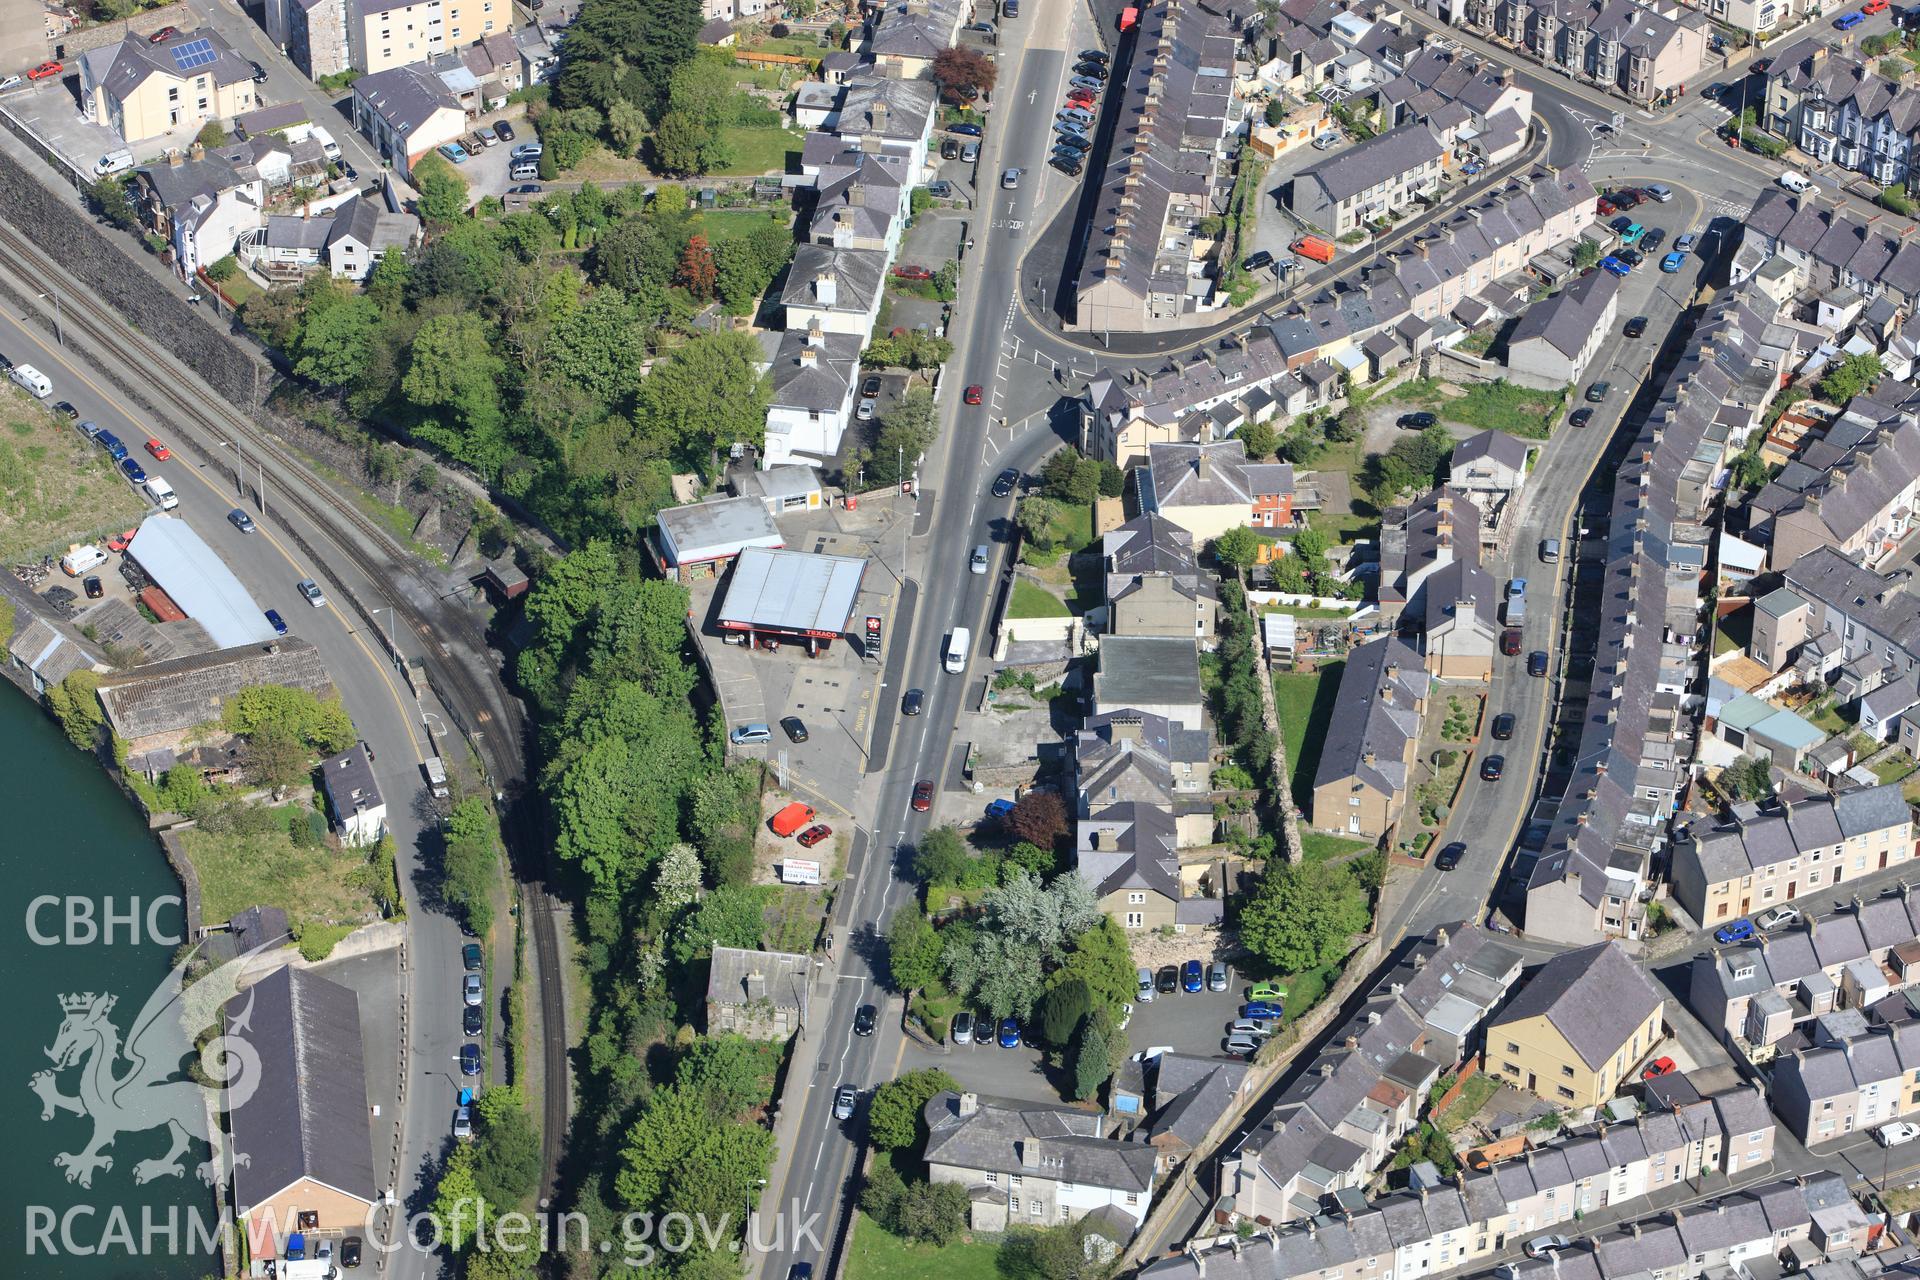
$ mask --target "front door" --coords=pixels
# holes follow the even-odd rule
[[[1797,896],[1797,881],[1790,881],[1786,890],[1786,898],[1790,900]]]

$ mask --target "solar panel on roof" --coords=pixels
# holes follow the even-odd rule
[[[219,55],[210,40],[202,38],[190,41],[173,47],[170,52],[178,68],[183,72],[188,72],[216,61]]]

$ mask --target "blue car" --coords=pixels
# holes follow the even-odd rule
[[[1865,21],[1865,15],[1857,11],[1845,14],[1836,19],[1833,24],[1836,29],[1843,31],[1849,30]]]
[[[1011,1016],[1001,1019],[998,1031],[998,1045],[1003,1048],[1018,1048],[1021,1044],[1021,1033],[1018,1021]]]
[[[991,802],[985,809],[985,814],[988,819],[1001,819],[1012,813],[1016,807],[1013,801],[1002,798]]]
[[[1755,928],[1751,920],[1743,917],[1732,922],[1715,931],[1714,935],[1715,941],[1723,944],[1741,942],[1752,939],[1755,935]]]
[[[136,485],[142,483],[148,478],[143,468],[136,459],[128,456],[120,460],[120,468],[129,480]]]
[[[459,142],[450,142],[437,148],[441,155],[453,163],[462,164],[469,158],[469,154]]]
[[[1613,256],[1609,256],[1601,260],[1600,265],[1602,269],[1618,277],[1624,278],[1631,273],[1631,266],[1619,258]]]
[[[1682,252],[1676,250],[1664,256],[1660,265],[1660,270],[1664,273],[1677,273],[1683,266],[1686,255]]]
[[[979,124],[963,123],[949,126],[946,131],[953,134],[978,138],[983,137],[983,129]]]
[[[469,1043],[462,1046],[460,1053],[460,1071],[462,1075],[471,1076],[478,1076],[481,1071],[481,1058],[480,1047],[474,1043]]]
[[[276,635],[283,636],[288,635],[288,628],[281,615],[274,609],[264,610],[264,616],[275,631]]]
[[[1197,993],[1203,990],[1204,984],[1203,966],[1199,960],[1190,960],[1184,963],[1182,974],[1182,984],[1184,992]]]
[[[1284,1015],[1284,1008],[1280,1003],[1269,1001],[1252,1001],[1243,1006],[1242,1017],[1248,1019],[1281,1019]]]
[[[126,458],[128,452],[125,445],[112,433],[107,431],[100,431],[95,437],[95,442],[108,452],[110,456],[116,461]]]

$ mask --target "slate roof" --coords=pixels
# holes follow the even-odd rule
[[[1468,437],[1457,444],[1451,454],[1450,469],[1455,472],[1461,472],[1474,463],[1485,459],[1524,475],[1531,447],[1527,442],[1506,432],[1489,429]]]
[[[305,1177],[371,1205],[377,1195],[358,1004],[355,992],[306,970],[288,966],[275,970],[228,1002],[230,1021],[241,1022],[259,1057],[257,1073],[249,1077],[253,1092],[229,1112],[236,1202],[243,1210],[264,1203]]]
[[[338,206],[328,226],[327,242],[328,248],[350,239],[363,245],[376,254],[395,249],[406,250],[421,234],[421,221],[412,214],[388,209],[381,200],[363,193]]]
[[[1142,477],[1141,505],[1148,514],[1169,508],[1218,506],[1249,507],[1255,497],[1292,494],[1295,475],[1291,464],[1257,465],[1247,463],[1244,446],[1237,438],[1209,443],[1177,444],[1156,443],[1149,446],[1149,465]]]
[[[1508,339],[1510,349],[1530,341],[1542,341],[1569,359],[1578,357],[1587,341],[1602,325],[1608,309],[1613,305],[1621,281],[1610,272],[1600,271],[1578,278],[1559,292],[1529,308],[1515,325]]]
[[[1387,796],[1409,790],[1406,763],[1408,743],[1418,740],[1421,725],[1417,704],[1424,700],[1429,682],[1420,653],[1396,637],[1383,637],[1354,647],[1347,656],[1336,700],[1343,712],[1329,723],[1314,779],[1315,788],[1349,779],[1361,781]]]
[[[119,44],[89,51],[85,56],[93,68],[103,61],[108,65],[94,76],[97,89],[123,101],[154,75],[187,84],[205,74],[218,88],[252,80],[252,65],[233,51],[223,34],[211,28],[195,28],[180,33],[159,44],[150,43],[146,37],[130,31]],[[209,45],[213,60],[183,69],[174,51],[203,40]]]
[[[796,246],[781,295],[781,301],[785,306],[827,307],[835,311],[864,315],[873,307],[884,285],[887,260],[886,251],[801,242]],[[820,302],[821,276],[831,276],[834,299],[830,305]]]
[[[112,730],[122,738],[131,739],[182,731],[219,719],[225,702],[243,689],[263,685],[278,685],[304,690],[324,699],[334,695],[334,686],[314,645],[298,636],[286,636],[273,645],[245,645],[153,663],[128,672],[103,675],[97,692]]]
[[[428,122],[438,110],[463,111],[459,102],[438,76],[423,68],[426,64],[408,64],[365,75],[355,80],[352,87],[354,93],[397,134],[404,137]]]
[[[1158,805],[1129,802],[1103,808],[1077,825],[1077,872],[1099,898],[1123,889],[1149,891],[1176,903],[1182,899],[1175,825],[1171,810]]]
[[[847,405],[852,389],[859,376],[859,358],[865,343],[864,335],[832,333],[810,334],[804,330],[794,329],[783,332],[770,372],[772,383],[772,408],[796,408],[825,413],[840,411]]]
[[[1336,204],[1437,160],[1444,154],[1445,146],[1431,128],[1420,122],[1397,127],[1300,170],[1294,180],[1317,183],[1328,200]]]
[[[1543,1016],[1589,1068],[1598,1070],[1613,1058],[1649,1016],[1664,1005],[1664,997],[1643,969],[1634,964],[1617,941],[1608,941],[1561,954],[1547,961],[1492,1022],[1495,1028]]]
[[[712,949],[706,997],[709,1003],[734,1006],[764,999],[774,1008],[798,1009],[804,1001],[810,961],[805,955],[716,946]]]
[[[1858,565],[1830,546],[1820,546],[1800,557],[1784,571],[1786,585],[1807,601],[1827,605],[1900,647],[1908,654],[1920,656],[1920,592],[1899,576],[1883,576]]]
[[[923,1113],[930,1132],[922,1155],[928,1163],[1011,1176],[1029,1174],[1105,1189],[1144,1194],[1152,1186],[1157,1153],[1142,1144],[1100,1137],[1101,1118],[1096,1114],[1056,1104],[985,1095],[971,1095],[977,1109],[970,1115],[961,1115],[962,1095],[946,1090],[929,1099]]]

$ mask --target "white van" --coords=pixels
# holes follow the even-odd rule
[[[1795,171],[1787,171],[1779,176],[1777,180],[1778,184],[1789,191],[1802,194],[1814,194],[1818,192],[1818,186],[1805,176]]]
[[[964,672],[967,662],[970,640],[969,629],[957,626],[950,635],[944,662],[945,669],[948,673],[957,674]]]
[[[51,395],[52,387],[47,377],[31,365],[22,364],[11,367],[10,374],[11,380],[37,398],[44,399]]]
[[[129,150],[121,149],[103,154],[92,167],[96,177],[104,177],[123,172],[133,167],[133,159]]]
[[[333,162],[338,162],[341,158],[341,152],[339,147],[329,131],[323,126],[316,125],[312,128],[310,136],[317,139],[320,143],[323,154],[326,159]]]
[[[178,506],[178,497],[169,482],[159,475],[151,475],[143,482],[143,487],[150,498],[163,510],[172,510]]]
[[[108,555],[96,544],[73,545],[60,561],[62,570],[70,577],[77,577],[108,562]]]

